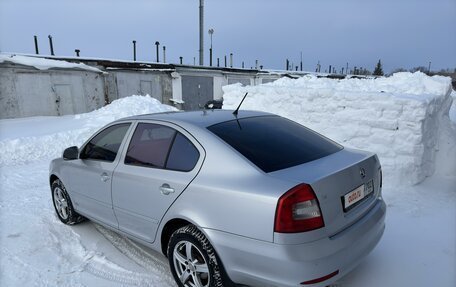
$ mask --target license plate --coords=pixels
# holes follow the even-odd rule
[[[343,203],[344,211],[347,211],[354,207],[355,205],[372,194],[374,190],[373,185],[373,180],[370,180],[370,181],[362,185],[351,191],[343,196]]]

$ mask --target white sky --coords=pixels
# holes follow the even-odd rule
[[[456,68],[456,0],[258,0],[205,0],[205,64],[209,64],[209,37],[207,32],[210,27],[215,30],[213,37],[214,59],[233,53],[235,66],[241,66],[241,61],[245,61],[246,67],[254,66],[256,58],[267,68],[284,69],[286,57],[298,66],[302,50],[305,70],[314,70],[318,60],[322,65],[322,70],[327,69],[330,64],[340,70],[348,61],[350,66],[364,67],[372,70],[380,58],[386,71],[401,67],[427,66],[430,60],[432,70],[444,68]],[[79,48],[82,56],[132,60],[132,39],[137,41],[137,60],[155,61],[155,40],[167,46],[167,61],[177,63],[182,55],[186,64],[193,64],[193,56],[198,61],[198,6],[199,0],[132,0],[128,1],[114,0],[43,0],[39,1],[25,0],[0,0],[0,52],[34,53],[33,35],[38,35],[40,53],[49,55],[48,34],[53,35],[55,55],[74,56],[74,49]]]

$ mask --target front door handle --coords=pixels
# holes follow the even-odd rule
[[[109,180],[110,178],[108,174],[104,172],[104,173],[101,174],[101,181],[105,182]]]
[[[174,192],[175,191],[174,188],[171,188],[170,185],[165,183],[166,184],[164,184],[159,188],[161,192],[163,195],[167,195]]]

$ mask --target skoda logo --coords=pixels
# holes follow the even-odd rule
[[[360,174],[361,178],[365,178],[366,174],[365,170],[363,169],[365,168],[360,168]]]

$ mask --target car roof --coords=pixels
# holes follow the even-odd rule
[[[188,111],[167,112],[148,114],[133,116],[124,118],[117,121],[134,120],[154,120],[169,121],[169,122],[189,124],[201,127],[207,127],[215,124],[232,120],[252,117],[263,116],[270,116],[275,114],[257,111],[239,110],[237,116],[233,114],[233,110],[225,110],[216,109],[212,110]]]

